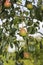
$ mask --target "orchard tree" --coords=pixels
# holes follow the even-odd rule
[[[27,48],[27,50],[26,51],[33,54],[33,56],[38,56],[38,55],[40,51],[41,48],[42,50],[42,42],[37,40],[37,39],[32,38],[34,37],[29,36],[29,34],[34,34],[38,32],[38,29],[40,29],[39,25],[41,21],[42,23],[43,21],[43,0],[38,0],[36,3],[36,0],[26,0],[24,5],[23,3],[22,5],[22,0],[0,0],[0,21],[1,19],[0,28],[0,61],[2,62],[3,60],[3,62],[7,61],[8,63],[8,58],[7,60],[8,54],[8,49],[7,51],[9,44],[12,49],[14,44],[15,46],[15,51],[17,56],[18,54],[18,58],[16,55],[16,59],[18,59],[20,54],[21,58],[23,58],[22,55],[25,57],[25,54],[27,58],[28,58],[28,54],[27,52],[27,56],[25,51],[24,56],[22,52],[24,52],[24,49],[26,49],[21,46],[20,45],[21,41],[23,44],[24,42]],[[21,37],[20,40],[17,40],[17,36]],[[6,58],[4,61],[1,56],[1,55]],[[39,42],[39,47],[40,49],[39,48],[37,52],[38,44]],[[39,32],[39,33],[43,35],[43,34]],[[35,18],[36,22],[34,20]],[[22,37],[23,40],[21,40]],[[36,5],[34,4],[37,3]],[[21,47],[21,51],[20,49]],[[35,49],[36,47],[36,51]],[[30,42],[32,43],[29,43]],[[17,49],[19,50],[16,50]]]

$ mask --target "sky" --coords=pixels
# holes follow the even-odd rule
[[[39,24],[40,29],[37,31],[43,33],[43,27],[42,29],[43,22],[40,22],[40,26]],[[25,1],[27,0],[22,0],[22,5],[25,5]],[[39,0],[34,0],[35,2],[36,7],[37,5],[37,1]],[[0,25],[2,25],[2,22],[0,18]],[[33,0],[29,0],[27,1],[31,1]],[[6,18],[5,20],[2,21],[5,22]],[[36,19],[33,20],[36,21]],[[21,24],[20,26],[22,26]],[[34,4],[34,3],[33,2],[33,4]],[[21,9],[22,9],[22,8],[21,7]],[[24,9],[25,11],[25,8]]]

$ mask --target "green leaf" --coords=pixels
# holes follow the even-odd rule
[[[11,48],[13,48],[13,44],[11,42],[10,44]]]
[[[28,20],[27,23],[28,26],[30,26],[34,23],[33,22],[32,20]]]

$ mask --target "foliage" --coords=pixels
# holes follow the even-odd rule
[[[25,63],[26,61],[27,65],[29,64],[32,65],[33,64],[30,64],[31,63],[30,60],[31,59],[31,61],[34,60],[33,65],[34,63],[38,63],[35,65],[40,65],[42,62],[43,58],[41,57],[42,55],[43,56],[42,50],[43,52],[43,38],[39,39],[37,37],[37,39],[30,36],[28,35],[30,34],[34,34],[38,31],[39,25],[39,21],[42,22],[43,22],[43,7],[42,0],[38,0],[37,5],[38,6],[33,5],[35,4],[34,0],[31,1],[33,2],[26,0],[25,5],[22,5],[22,0],[9,0],[11,1],[7,0],[0,0],[0,19],[2,24],[0,24],[0,62],[2,62],[3,63],[4,61],[4,65],[14,65],[15,61],[13,60],[18,60],[19,58],[22,59],[20,58],[24,59],[23,54],[25,52],[27,52],[31,54],[33,56],[29,56],[32,58],[30,58],[27,60],[24,61],[23,59],[23,61],[25,65],[26,65]],[[10,47],[13,48],[13,44],[16,46],[14,47],[18,50],[14,50],[16,51],[12,54],[13,55],[9,54],[11,52],[8,52],[8,47],[10,43]],[[22,40],[17,40],[17,36],[15,35],[18,35],[24,39]],[[26,33],[25,31],[22,31],[23,33],[20,32],[20,30],[21,28],[26,29]],[[22,43],[26,43],[25,44],[23,47],[21,46],[20,46],[21,41]],[[10,56],[8,55],[11,55],[11,61],[9,58]],[[20,24],[22,24],[22,27],[19,27]],[[34,19],[38,20],[35,22]],[[23,24],[24,22],[25,26]],[[29,60],[29,62],[28,64],[28,60]],[[16,7],[15,5],[16,3]],[[25,9],[26,7],[26,11]],[[21,51],[20,49],[21,47]],[[42,52],[42,54],[41,56],[41,54]],[[25,32],[25,35],[24,33]],[[13,58],[14,57],[16,58]]]

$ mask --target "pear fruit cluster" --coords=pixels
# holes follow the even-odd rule
[[[11,7],[11,2],[8,0],[6,0],[4,4],[4,7],[8,8]]]

